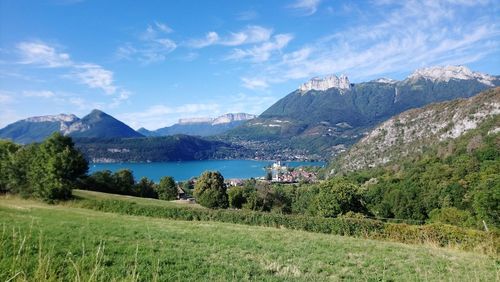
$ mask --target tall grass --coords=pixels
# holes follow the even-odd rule
[[[68,271],[64,277],[72,281],[103,281],[103,262],[105,245],[103,241],[93,250],[87,251],[83,242],[80,254],[75,254],[69,251],[64,255],[60,256],[55,250],[60,247],[49,243],[51,241],[44,237],[43,232],[39,229],[33,231],[32,224],[29,230],[24,232],[19,228],[13,227],[9,232],[3,223],[2,234],[0,238],[1,254],[1,263],[0,268],[3,272],[0,277],[6,281],[52,281],[61,280],[61,269],[65,268]]]

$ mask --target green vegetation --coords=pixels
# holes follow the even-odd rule
[[[27,280],[38,281],[53,280],[74,281],[117,281],[223,280],[242,281],[247,280],[270,281],[294,280],[299,281],[349,280],[390,281],[418,281],[422,280],[435,281],[449,280],[458,281],[495,281],[498,277],[498,264],[495,258],[484,255],[424,246],[415,246],[291,230],[259,227],[213,222],[191,222],[112,214],[77,208],[70,204],[49,206],[41,203],[2,196],[0,203],[0,280],[22,281]],[[140,201],[161,201],[144,199],[136,199]]]
[[[200,176],[197,181],[195,185],[194,194],[197,200],[197,202],[203,206],[210,208],[228,208],[228,198],[225,185],[223,176],[218,172],[207,171]]]
[[[342,179],[334,179],[320,185],[320,191],[317,196],[317,203],[318,215],[326,217],[335,217],[350,212],[367,212],[362,201],[362,196],[359,187]]]
[[[0,144],[0,160],[2,171],[0,182],[0,192],[18,193],[25,196],[33,196],[47,201],[51,201],[61,199],[69,199],[71,196],[71,190],[77,186],[81,178],[87,173],[88,165],[82,154],[75,149],[71,138],[63,136],[59,133],[55,133],[42,143],[22,147],[9,142],[2,141]]]
[[[243,147],[226,143],[221,141],[209,141],[197,137],[185,135],[176,135],[174,136],[138,138],[76,138],[75,141],[77,148],[82,151],[88,160],[99,161],[130,162],[159,162],[166,161],[195,160],[214,159],[232,157],[237,158],[245,155],[246,151]]]
[[[89,190],[110,193],[135,196],[149,198],[158,198],[159,188],[153,181],[145,177],[141,178],[139,182],[136,183],[135,179],[131,170],[125,169],[116,171],[115,174],[108,170],[98,171],[88,176],[82,178],[79,188]]]
[[[463,80],[457,80],[444,83],[437,83],[425,79],[407,80],[392,84],[372,82],[355,83],[349,90],[342,91],[337,88],[331,88],[324,91],[311,90],[305,93],[298,90],[292,92],[278,101],[261,114],[258,118],[227,132],[225,135],[233,139],[260,141],[267,143],[271,140],[279,140],[279,142],[273,142],[269,152],[278,151],[282,154],[287,151],[301,149],[305,149],[307,155],[318,154],[323,157],[335,151],[332,147],[339,144],[351,145],[363,136],[363,132],[377,124],[395,115],[407,110],[421,107],[433,103],[461,98],[468,98],[490,88],[479,81]],[[276,123],[276,119],[281,121],[278,126],[268,126]],[[337,126],[345,122],[349,126]]]
[[[112,200],[104,195],[96,197],[95,192],[89,198],[85,191],[79,191],[79,197],[84,200],[74,203],[76,206],[100,211],[133,215],[193,221],[213,221],[260,226],[275,227],[301,230],[313,232],[395,241],[413,244],[431,244],[435,246],[450,247],[457,249],[470,250],[492,254],[498,254],[499,237],[497,232],[486,232],[439,224],[432,224],[421,226],[415,226],[404,224],[385,223],[380,221],[362,218],[345,216],[334,218],[317,217],[298,215],[287,215],[276,213],[214,209],[199,208],[192,205],[175,204],[156,200],[149,200],[143,203],[146,199],[135,201],[131,198],[122,199],[118,196],[112,196]]]
[[[173,177],[162,177],[159,183],[157,188],[158,194],[158,198],[162,200],[175,200],[177,197],[177,186],[175,182]]]
[[[387,165],[383,167],[348,173],[343,176],[360,186],[364,191],[363,199],[370,213],[378,217],[405,219],[409,220],[439,222],[461,226],[483,229],[483,220],[490,228],[500,228],[500,133],[494,133],[490,130],[499,124],[500,118],[496,117],[485,122],[478,128],[467,133],[456,139],[448,140],[427,148],[425,152]]]

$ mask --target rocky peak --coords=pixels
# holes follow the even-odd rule
[[[335,75],[330,75],[323,78],[317,77],[311,79],[307,82],[299,86],[299,90],[305,92],[312,90],[324,91],[331,88],[337,88],[342,90],[346,90],[350,89],[350,83],[348,77],[344,75],[338,77]]]
[[[398,82],[397,80],[392,79],[383,77],[383,78],[376,79],[371,82],[373,82],[389,84],[394,84]]]
[[[236,121],[242,121],[252,119],[256,117],[255,115],[244,113],[229,113],[220,116],[216,118],[205,117],[187,118],[179,119],[178,124],[186,124],[207,123],[214,125],[228,123]]]
[[[435,82],[447,82],[452,79],[461,80],[477,80],[482,83],[489,86],[494,86],[493,82],[496,78],[487,74],[472,71],[464,66],[435,66],[437,67],[422,68],[418,69],[407,78],[409,80],[415,80],[423,78]]]
[[[70,123],[78,120],[80,119],[76,116],[72,114],[61,114],[57,115],[51,115],[32,117],[28,118],[23,121],[32,122],[61,122]]]
[[[236,121],[243,121],[252,119],[256,117],[255,115],[244,113],[229,113],[218,117],[213,120],[212,125],[228,123]]]

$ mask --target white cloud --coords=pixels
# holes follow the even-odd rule
[[[259,16],[257,12],[253,10],[249,10],[241,12],[236,15],[236,19],[242,21],[248,21],[256,19]]]
[[[29,97],[34,97],[47,98],[51,98],[55,96],[54,92],[47,90],[42,90],[40,91],[24,91],[23,94],[24,96]]]
[[[234,60],[245,59],[247,58],[255,62],[260,62],[267,61],[271,57],[272,53],[276,52],[280,52],[283,48],[287,46],[289,42],[293,39],[293,36],[289,34],[278,34],[274,36],[272,40],[265,42],[260,45],[247,49],[234,49],[232,53],[226,59]]]
[[[80,65],[75,65],[75,70],[72,75],[72,77],[76,78],[79,82],[86,85],[91,88],[96,88],[101,89],[107,94],[113,94],[116,92],[117,86],[114,85],[113,78],[113,72],[105,69],[98,65],[94,64],[82,64]]]
[[[117,59],[136,60],[141,63],[146,64],[161,62],[166,60],[167,56],[177,48],[176,42],[169,38],[165,37],[165,35],[174,31],[167,25],[163,23],[155,22],[155,25],[149,25],[143,33],[139,36],[140,42],[135,44],[129,42],[117,48],[116,55]]]
[[[260,26],[248,26],[243,30],[239,32],[233,33],[228,37],[222,40],[220,44],[228,46],[237,46],[245,44],[249,44],[258,43],[266,41],[270,38],[272,33],[272,29],[265,28]]]
[[[107,94],[114,94],[117,88],[113,80],[113,72],[99,65],[91,63],[81,63],[72,61],[69,54],[57,51],[56,48],[40,41],[34,42],[22,42],[17,45],[17,49],[21,55],[21,59],[20,63],[28,65],[32,65],[51,68],[61,68],[70,69],[69,74],[63,75],[65,77],[77,80],[80,83],[86,85],[90,88],[103,90]],[[53,93],[49,91],[29,91],[24,93],[25,96],[38,97],[52,97]],[[161,46],[167,46],[169,42],[160,41]]]
[[[261,89],[268,88],[269,86],[269,84],[265,78],[256,78],[242,77],[241,79],[243,82],[243,86],[250,89]]]
[[[213,45],[219,41],[219,36],[216,32],[210,31],[212,32],[208,32],[204,38],[198,39],[193,39],[188,42],[188,45],[194,48],[203,48],[208,46]]]
[[[251,25],[246,27],[240,31],[236,32],[232,32],[226,36],[222,37],[217,33],[213,31],[207,33],[205,37],[201,39],[194,39],[189,41],[187,45],[194,48],[201,48],[213,45],[236,46],[248,44],[253,44],[268,41],[273,33],[272,29],[266,28],[261,26]]]
[[[109,104],[109,108],[115,108],[122,104],[123,102],[128,101],[129,97],[133,94],[132,93],[126,90],[120,90],[118,96],[114,97],[112,102],[113,103]]]
[[[488,13],[466,20],[464,14],[469,13],[468,6],[473,3],[469,1],[432,1],[394,1],[392,9],[388,13],[386,7],[371,6],[366,8],[374,10],[375,14],[382,11],[386,14],[377,21],[363,21],[358,24],[305,45],[291,52],[283,54],[279,61],[273,60],[257,69],[252,69],[252,73],[260,73],[255,78],[250,74],[246,76],[243,85],[250,88],[255,87],[262,77],[278,78],[271,81],[266,79],[265,84],[281,82],[293,79],[306,79],[318,75],[347,73],[352,80],[370,79],[380,75],[388,75],[405,72],[419,67],[449,63],[462,64],[473,62],[499,50],[500,25]],[[479,11],[483,8],[488,10],[488,6],[479,6]]]
[[[155,22],[155,27],[156,25],[157,29],[165,33],[172,33],[173,31],[174,30],[167,25],[163,23],[157,22]]]
[[[221,105],[214,103],[191,103],[173,107],[164,105],[155,105],[150,107],[143,111],[138,112],[126,113],[118,115],[116,116],[121,120],[122,120],[132,127],[136,129],[140,127],[144,127],[150,129],[156,129],[170,125],[176,122],[181,117],[206,117],[219,115],[221,112]]]
[[[316,13],[321,2],[321,0],[297,0],[292,4],[290,5],[290,9],[291,8],[298,10],[302,12],[304,16],[308,16],[312,15]]]
[[[42,42],[22,42],[17,45],[17,49],[21,56],[21,61],[18,63],[25,64],[32,64],[37,65],[41,67],[53,68],[60,67],[67,67],[72,65],[69,54],[65,53],[57,52],[55,48],[48,45]]]

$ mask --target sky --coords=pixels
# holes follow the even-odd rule
[[[412,1],[375,0],[367,1],[314,0],[269,1],[265,0],[237,1],[231,0],[193,1],[57,0],[0,0],[0,127],[26,117],[64,113],[72,113],[82,117],[95,108],[105,111],[135,128],[155,129],[173,124],[180,118],[197,117],[212,117],[231,112],[260,113],[312,77],[333,74],[345,74],[355,83],[383,77],[403,79],[418,68],[441,65],[464,65],[475,71],[500,75],[500,0],[432,0]]]

